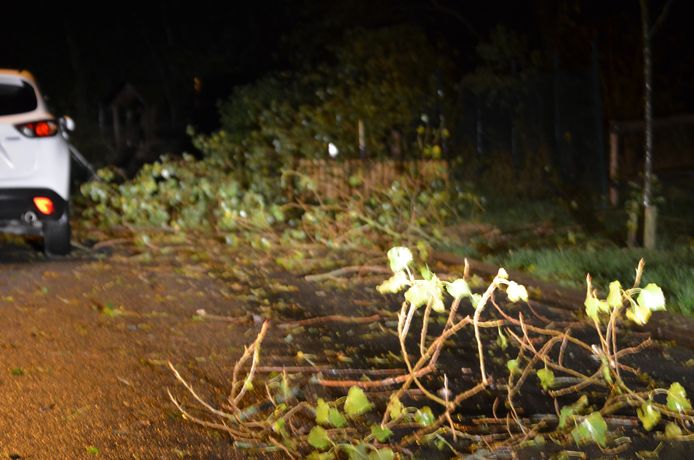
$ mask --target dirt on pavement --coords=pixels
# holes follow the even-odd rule
[[[240,314],[242,305],[223,296],[224,283],[207,276],[193,278],[177,273],[169,267],[135,265],[112,258],[101,261],[80,254],[64,260],[48,261],[31,248],[4,247],[0,251],[0,421],[0,458],[52,459],[107,458],[240,458],[226,437],[212,434],[184,421],[168,398],[166,389],[177,386],[166,364],[168,360],[200,369],[197,380],[212,380],[207,388],[223,388],[229,358],[254,334],[252,325],[224,325],[192,319],[197,308],[226,315]]]

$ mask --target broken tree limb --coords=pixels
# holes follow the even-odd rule
[[[308,319],[295,321],[280,324],[277,326],[283,329],[297,327],[308,326],[332,322],[356,324],[364,324],[379,321],[381,318],[379,314],[374,314],[374,315],[363,317],[356,317],[340,315],[331,315],[309,318]]]

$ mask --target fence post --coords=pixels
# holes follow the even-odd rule
[[[609,188],[609,196],[610,204],[615,208],[618,204],[618,175],[619,177],[618,168],[619,140],[619,135],[617,130],[614,126],[610,132],[609,139],[610,137],[610,149],[609,172],[610,183]]]
[[[358,123],[358,147],[360,154],[360,158],[363,160],[366,156],[365,133],[365,128],[363,120],[359,118]]]

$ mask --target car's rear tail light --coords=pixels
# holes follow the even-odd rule
[[[30,138],[36,138],[49,137],[53,136],[58,132],[59,128],[58,124],[53,120],[42,120],[38,121],[15,125],[15,128],[23,135]]]
[[[54,213],[55,209],[54,204],[50,198],[46,197],[39,196],[32,199],[36,207],[42,214],[46,215],[50,215]]]

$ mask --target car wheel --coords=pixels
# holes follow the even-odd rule
[[[43,230],[44,250],[47,256],[60,256],[69,254],[71,249],[71,230],[67,212],[65,215],[55,222],[45,222]]]

